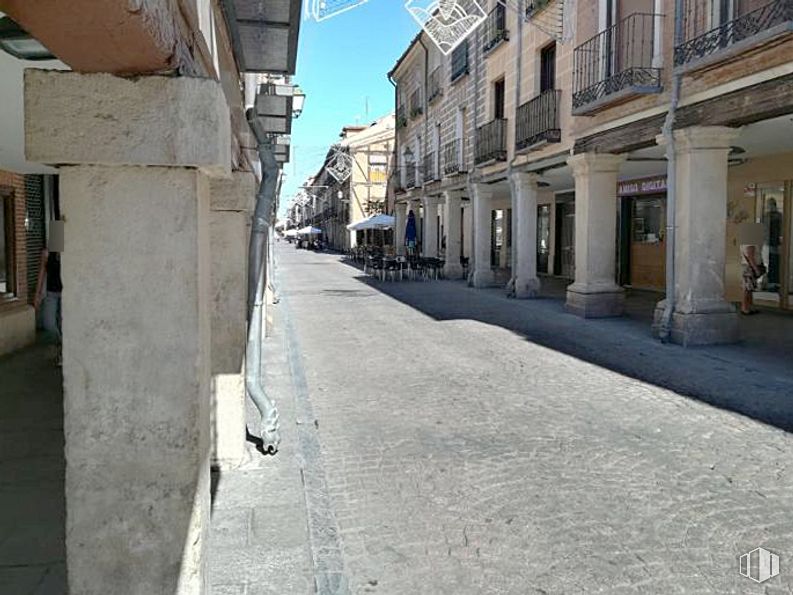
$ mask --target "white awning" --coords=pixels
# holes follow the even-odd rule
[[[377,214],[347,226],[347,229],[353,231],[372,229],[389,229],[395,227],[395,217],[383,214]]]

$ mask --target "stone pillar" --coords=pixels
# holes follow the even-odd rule
[[[537,174],[521,173],[513,173],[510,178],[511,183],[514,225],[513,239],[514,253],[513,268],[515,297],[521,299],[538,297],[540,289],[540,281],[537,275],[537,190]]]
[[[491,265],[491,219],[493,195],[493,191],[488,185],[477,183],[473,185],[473,232],[474,236],[473,249],[473,275],[471,283],[474,287],[481,288],[494,286],[495,278]]]
[[[406,228],[408,207],[407,203],[395,203],[395,227],[394,234],[396,246],[395,247],[397,255],[405,255],[405,234]]]
[[[255,205],[256,181],[252,172],[235,172],[231,179],[214,179],[211,185],[210,212],[211,292],[212,299],[211,338],[212,363],[211,400],[212,465],[222,470],[233,469],[242,462],[245,450],[246,427],[245,422],[245,400],[244,361],[247,332],[247,284],[248,250],[251,214]]]
[[[428,197],[423,198],[424,217],[423,257],[436,258],[438,255],[438,209],[439,201],[437,197]]]
[[[446,220],[445,224],[446,238],[446,249],[444,271],[444,276],[448,279],[458,279],[462,277],[463,271],[460,261],[462,246],[461,228],[462,218],[462,197],[460,191],[448,191],[444,193],[445,197],[445,211]]]
[[[615,259],[617,192],[617,178],[620,165],[624,159],[622,155],[589,153],[572,156],[568,161],[572,168],[575,179],[575,282],[567,288],[566,310],[582,317],[605,317],[622,315],[624,307],[624,290],[615,283],[616,267]]]
[[[65,221],[65,250],[63,254],[63,354],[66,478],[66,557],[70,593],[92,594],[175,593],[180,595],[204,593],[208,591],[205,567],[210,505],[210,344],[209,173],[229,175],[231,141],[229,112],[219,83],[206,79],[155,76],[124,79],[105,74],[28,70],[25,75],[26,153],[30,161],[60,165],[60,197]]]
[[[685,345],[728,343],[738,340],[738,316],[733,306],[724,299],[725,235],[727,200],[728,156],[731,144],[740,133],[737,129],[726,127],[706,127],[697,126],[675,131],[675,150],[677,159],[676,188],[676,211],[675,272],[676,280],[675,303],[671,328],[671,341]],[[666,304],[664,299],[655,309],[654,332],[658,334]],[[659,135],[658,144],[664,144],[665,139]]]

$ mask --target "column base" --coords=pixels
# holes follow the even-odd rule
[[[489,269],[484,269],[482,270],[474,270],[473,275],[472,273],[470,284],[476,288],[488,288],[496,286],[494,272]]]
[[[451,263],[447,262],[444,266],[443,270],[444,278],[453,280],[463,279],[463,267],[458,263]]]
[[[671,342],[685,347],[736,343],[739,339],[738,314],[729,303],[724,302],[723,306],[713,311],[684,313],[677,311],[673,313],[669,338]],[[665,300],[661,300],[655,307],[652,331],[654,337],[660,338],[665,306]]]
[[[624,313],[624,290],[616,285],[610,288],[589,289],[585,287],[576,287],[576,283],[567,287],[567,296],[565,310],[570,313],[585,318],[619,317]]]
[[[211,466],[222,471],[235,469],[242,463],[245,452],[246,429],[245,420],[245,393],[244,374],[215,374],[212,379],[212,416],[211,420],[213,448],[211,462]]]
[[[514,280],[514,297],[517,299],[530,299],[539,297],[541,286],[540,278],[534,277],[523,278],[517,277]]]

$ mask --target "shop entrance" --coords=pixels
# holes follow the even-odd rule
[[[557,195],[556,200],[556,246],[554,262],[554,273],[564,278],[575,279],[575,210],[574,193]]]
[[[791,242],[791,213],[793,209],[793,181],[760,183],[748,188],[748,192],[754,192],[755,214],[755,221],[763,225],[763,244],[760,251],[761,257],[766,266],[767,272],[759,279],[758,289],[754,294],[754,300],[759,304],[787,309],[793,308],[793,246]]]

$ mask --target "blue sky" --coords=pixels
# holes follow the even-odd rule
[[[369,2],[323,21],[304,20],[301,25],[295,82],[306,92],[307,97],[303,114],[293,122],[291,162],[286,165],[281,203],[283,210],[305,179],[319,168],[330,145],[337,141],[339,132],[344,125],[371,122],[394,109],[394,90],[386,75],[419,29],[401,0],[369,0]],[[365,113],[368,97],[368,119]]]

